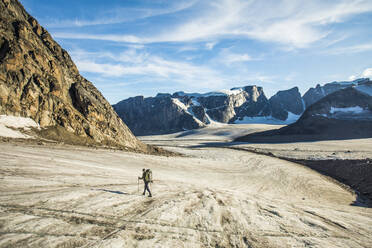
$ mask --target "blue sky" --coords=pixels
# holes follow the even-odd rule
[[[155,0],[112,0],[108,1],[96,0],[20,0],[28,12],[35,17],[70,54],[79,69],[80,73],[94,84],[112,104],[129,97],[138,95],[153,96],[160,92],[204,92],[254,84],[263,86],[267,96],[271,96],[278,91],[298,86],[302,94],[310,87],[328,82],[354,79],[360,77],[372,77],[372,0],[314,0],[310,1],[284,0],[179,0],[175,1]]]

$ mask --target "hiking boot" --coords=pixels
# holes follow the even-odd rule
[[[145,195],[145,193],[142,194]]]
[[[150,197],[152,197],[152,195],[147,196]]]

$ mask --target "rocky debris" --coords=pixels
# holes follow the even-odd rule
[[[100,143],[112,143],[137,149],[143,149],[144,145],[138,141],[98,90],[87,80],[80,75],[77,68],[66,51],[55,42],[47,30],[40,26],[36,20],[26,12],[22,5],[16,0],[0,0],[0,100],[0,114],[29,117],[36,121],[42,128],[59,126],[78,136],[88,138]]]
[[[308,107],[297,122],[279,129],[250,134],[239,138],[235,141],[262,142],[293,142],[319,140],[345,139],[362,138],[372,138],[372,96],[359,89],[360,85],[343,89],[330,94]],[[370,91],[372,93],[372,85]]]
[[[369,78],[361,78],[353,81],[335,82],[334,82],[323,85],[325,86],[320,86],[318,83],[315,88],[311,88],[303,95],[303,99],[307,108],[308,107],[314,103],[318,101],[324,97],[336,91],[353,86],[355,86],[359,84],[363,84],[369,82]]]

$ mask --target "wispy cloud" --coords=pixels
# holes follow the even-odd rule
[[[249,54],[243,51],[238,52],[232,51],[232,48],[226,48],[222,49],[214,60],[218,63],[228,66],[232,66],[236,67],[241,64],[245,62],[261,60],[263,58],[259,57],[253,57]]]
[[[105,53],[93,53],[80,50],[73,51],[71,54],[75,63],[81,72],[87,72],[97,74],[103,77],[124,77],[134,75],[146,78],[146,81],[151,80],[162,80],[171,81],[179,84],[197,87],[206,87],[212,83],[216,86],[222,87],[226,81],[224,79],[218,72],[208,67],[198,66],[182,61],[168,60],[161,57],[144,52],[138,52],[137,50],[129,49],[119,54]]]
[[[78,39],[97,40],[112,41],[116,42],[137,43],[141,44],[143,43],[147,43],[146,40],[145,40],[133,35],[118,35],[112,34],[108,35],[102,34],[94,34],[74,33],[58,32],[54,32],[52,36],[56,38],[69,39]]]
[[[208,50],[212,50],[217,43],[218,42],[207,42],[205,45],[207,49]]]
[[[231,65],[237,63],[245,62],[254,60],[251,56],[245,53],[240,53],[222,52],[219,56],[218,61],[226,65]]]
[[[213,90],[229,88],[233,86],[268,83],[273,85],[275,77],[258,71],[253,72],[243,67],[236,75],[225,74],[220,65],[212,66],[197,65],[189,62],[166,59],[160,56],[151,54],[147,52],[135,49],[127,49],[120,53],[115,54],[108,52],[90,52],[83,50],[75,50],[70,53],[79,70],[84,73],[90,73],[101,79],[106,78],[109,80],[115,80],[120,79],[121,83],[135,76],[136,84],[143,84],[142,87],[147,83],[160,82],[158,83],[171,82],[176,89],[185,89],[199,91],[202,89],[208,89]],[[237,60],[244,60],[248,59],[243,56]]]
[[[188,1],[177,1],[171,2],[169,6],[165,7],[143,8],[117,8],[109,10],[105,10],[103,13],[99,11],[94,13],[95,18],[89,19],[78,19],[78,18],[67,20],[50,20],[46,23],[48,28],[80,27],[100,25],[116,24],[138,20],[153,17],[164,15],[173,14],[187,9],[193,6],[198,0],[190,0]]]
[[[372,42],[370,43],[360,44],[356,45],[339,47],[327,50],[325,53],[333,54],[335,55],[344,54],[357,53],[369,51],[372,51]]]
[[[353,15],[372,11],[372,2],[367,0],[318,1],[254,1],[232,0],[219,0],[197,5],[203,9],[186,18],[184,22],[169,25],[147,36],[133,34],[113,35],[54,33],[57,38],[110,40],[120,42],[147,43],[164,42],[214,41],[228,37],[242,37],[270,42],[276,42],[297,48],[306,47],[315,42],[323,39],[334,31],[328,25],[342,22]]]

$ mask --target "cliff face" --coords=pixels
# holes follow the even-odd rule
[[[258,142],[294,142],[320,140],[346,139],[365,138],[372,138],[372,81],[364,81],[356,85],[339,90],[329,94],[325,97],[308,107],[297,122],[279,129],[250,134],[246,136],[238,138],[237,141]]]
[[[269,99],[272,112],[272,116],[277,119],[284,120],[286,120],[288,116],[288,112],[290,112],[296,115],[300,115],[305,109],[304,103],[303,103],[301,95],[299,92],[298,87],[294,87],[294,88],[287,90],[277,92],[277,93]]]
[[[140,96],[124,100],[114,105],[114,109],[136,135],[140,135],[163,134],[204,127],[214,122],[227,123],[244,122],[246,117],[255,119],[257,117],[270,119],[278,122],[287,120],[289,115],[288,110],[296,115],[300,115],[303,110],[302,99],[297,87],[287,91],[282,91],[269,100],[264,95],[263,88],[254,85],[237,88],[232,88],[231,90],[205,93],[206,94],[177,92],[173,94],[161,93],[154,97],[145,98]]]
[[[98,142],[106,142],[115,143],[133,148],[138,148],[143,145],[138,141],[98,90],[87,80],[80,75],[69,54],[56,43],[45,29],[39,25],[37,21],[25,11],[22,5],[16,0],[0,0],[0,114],[13,115],[33,118],[42,127],[59,126],[79,136],[91,138]]]
[[[213,121],[224,123],[232,123],[240,117],[250,116],[256,116],[262,114],[262,111],[266,106],[268,102],[266,96],[264,95],[262,87],[258,87],[254,85],[255,86],[248,86],[240,88],[234,88],[229,91],[231,92],[214,92],[203,94],[190,94],[190,96],[193,100],[192,103],[202,107],[209,118]],[[210,124],[207,120],[206,124]]]
[[[196,129],[204,126],[204,124],[190,114],[189,113],[185,105],[177,99],[174,99],[168,96],[161,96],[146,98],[139,96],[124,100],[115,105],[114,108],[120,117],[127,123],[130,128],[136,135],[161,134],[176,132],[188,129]]]
[[[348,82],[334,82],[326,84],[323,86],[318,85],[314,88],[309,89],[302,98],[297,86],[287,90],[279,91],[268,100],[264,93],[263,88],[254,85],[207,93],[202,94],[198,93],[191,93],[177,92],[173,94],[164,93],[160,93],[155,97],[146,98],[140,97],[131,98],[114,105],[115,109],[135,134],[141,135],[160,134],[182,131],[186,129],[193,129],[203,127],[214,122],[227,123],[257,123],[280,124],[291,124],[298,120],[305,110],[335,92],[353,87],[356,89],[363,89],[367,92],[372,91],[370,87],[371,83],[368,78],[363,78]],[[339,99],[339,104],[345,104],[351,99],[343,101]],[[344,116],[343,114],[329,115],[331,116]]]
[[[244,97],[244,101],[239,100],[239,104],[235,105],[234,109],[236,114],[230,122],[247,117],[268,116],[270,113],[270,109],[269,102],[265,95],[262,87],[258,87],[254,85],[255,86],[247,86],[242,88],[242,93]]]

